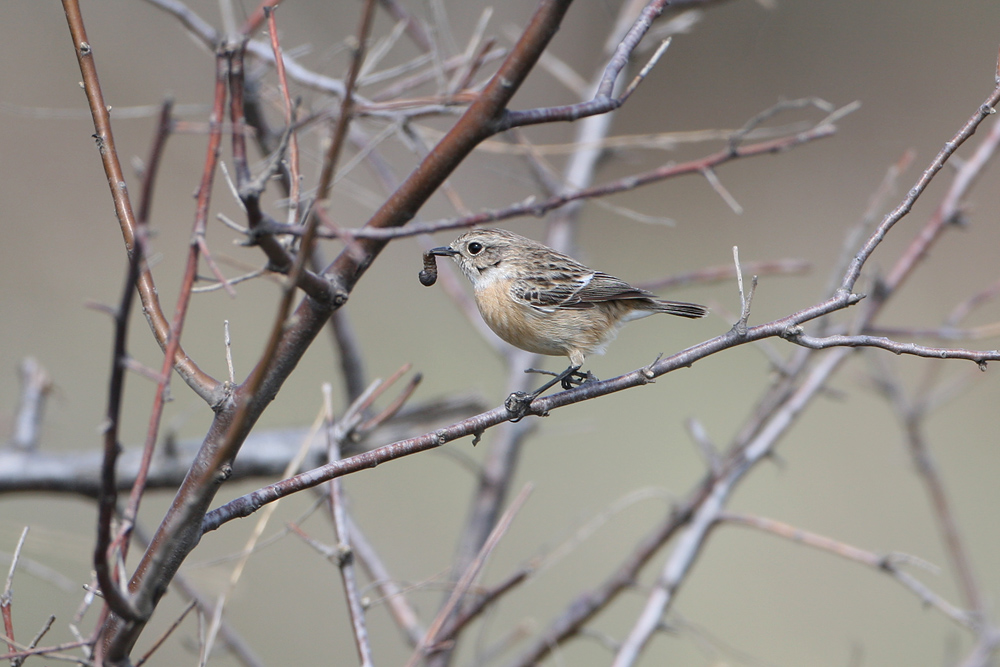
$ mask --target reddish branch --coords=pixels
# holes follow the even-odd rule
[[[200,539],[202,518],[220,484],[225,480],[240,445],[336,307],[342,304],[351,290],[384,246],[386,241],[366,240],[358,242],[363,253],[342,253],[329,270],[333,298],[322,302],[307,297],[296,310],[293,327],[282,326],[280,337],[272,336],[268,352],[249,377],[220,408],[205,440],[204,448],[185,480],[133,576],[131,585],[142,619],[132,623],[114,623],[106,628],[108,661],[112,664],[124,663],[141,630],[180,563]],[[452,129],[370,221],[370,226],[383,227],[404,225],[478,143],[492,133],[493,120],[502,115],[506,105],[531,70],[559,24],[569,4],[567,0],[542,3],[519,42],[489,84]]]
[[[77,0],[64,0],[63,4],[81,71],[85,90],[95,125],[95,137],[113,199],[115,210],[123,235],[127,251],[130,257],[136,253],[136,231],[137,225],[127,190],[125,177],[116,151],[110,120],[109,108],[104,100],[99,83],[91,45],[88,40]],[[137,284],[144,311],[159,345],[165,350],[170,340],[170,326],[160,307],[152,275],[148,268],[143,265]],[[219,400],[220,384],[205,373],[178,347],[173,357],[175,369],[196,393],[212,405]]]
[[[727,148],[707,156],[679,164],[668,165],[599,185],[572,191],[549,197],[541,201],[528,201],[493,211],[488,211],[458,218],[411,224],[401,228],[375,228],[369,227],[341,230],[344,235],[352,238],[393,239],[481,225],[524,216],[540,217],[569,203],[622,193],[649,184],[687,174],[701,174],[725,163],[738,159],[782,152],[808,142],[832,136],[836,131],[835,125],[822,123],[813,128],[795,135],[732,148]]]

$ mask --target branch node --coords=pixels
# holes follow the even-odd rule
[[[349,544],[342,543],[337,546],[337,555],[338,567],[342,567],[353,564],[354,560],[354,554],[353,550]]]
[[[662,352],[657,355],[657,357],[650,364],[640,369],[640,373],[644,380],[643,384],[646,384],[655,382],[656,374],[653,367],[663,356]]]
[[[216,481],[219,483],[225,482],[233,473],[233,467],[229,464],[225,464],[221,466],[216,475]]]
[[[781,337],[787,340],[793,340],[803,334],[804,328],[800,325],[794,324],[788,326],[779,333]]]

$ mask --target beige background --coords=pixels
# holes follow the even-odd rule
[[[592,204],[585,211],[578,255],[593,266],[635,281],[729,262],[734,244],[745,261],[798,256],[814,263],[809,277],[762,279],[751,322],[763,322],[816,301],[847,228],[860,217],[886,169],[909,147],[918,153],[893,202],[992,89],[996,62],[1000,5],[982,0],[927,2],[784,0],[772,11],[743,0],[712,9],[692,34],[679,37],[614,123],[619,134],[736,127],[777,100],[816,95],[838,104],[863,102],[835,137],[793,151],[725,166],[718,174],[746,212],[737,217],[701,178],[687,177],[612,199],[615,204],[676,221],[675,227],[635,223]],[[52,372],[58,388],[49,410],[43,446],[50,451],[96,448],[107,380],[110,322],[83,303],[117,301],[126,264],[95,146],[65,21],[58,3],[8,2],[0,50],[2,244],[0,248],[0,432],[6,432],[17,398],[16,364],[33,354]],[[556,548],[595,515],[636,489],[648,489],[564,560],[517,591],[482,627],[481,647],[464,646],[462,665],[517,624],[542,628],[583,585],[602,579],[673,498],[681,496],[704,474],[701,461],[682,428],[684,418],[698,417],[716,441],[725,444],[743,422],[769,377],[764,355],[749,347],[718,355],[646,388],[558,411],[542,422],[523,453],[518,484],[535,483],[535,492],[489,566],[486,582],[498,581],[518,565]],[[951,624],[886,577],[832,557],[739,528],[717,531],[667,619],[678,632],[656,638],[643,664],[938,665],[964,653],[968,639]],[[838,393],[816,403],[780,445],[781,462],[757,469],[732,500],[733,508],[775,518],[876,552],[905,551],[942,568],[916,575],[953,601],[958,595],[895,421],[866,382],[868,365],[857,358],[832,383]],[[426,376],[419,397],[478,390],[494,405],[503,398],[503,366],[438,290],[425,290],[416,282],[420,248],[409,240],[391,245],[358,286],[348,307],[364,343],[371,376],[385,376],[408,360]],[[446,571],[472,486],[471,476],[443,452],[396,462],[347,480],[353,508],[399,579],[419,585],[412,599],[426,615],[436,608],[441,592],[425,582]],[[353,664],[337,573],[296,538],[285,537],[253,558],[228,616],[268,664]],[[206,105],[212,92],[213,60],[172,20],[144,3],[104,0],[83,5],[107,100],[118,110],[154,104],[171,93],[180,105]],[[974,376],[969,391],[934,415],[929,434],[991,605],[1000,590],[996,368],[983,375],[955,362],[943,371]],[[881,322],[933,328],[956,303],[997,279],[997,188],[994,168],[971,197],[971,225],[947,235]],[[94,515],[92,504],[72,498],[0,497],[0,550],[10,551],[23,524],[32,526],[25,555],[65,575],[74,588],[87,581]],[[219,292],[195,298],[185,336],[188,352],[218,377],[225,374],[221,320],[231,320],[237,372],[242,378],[258,354],[274,307],[275,287],[262,281],[242,286],[236,302]],[[171,139],[154,208],[160,292],[170,311],[188,236],[205,137],[192,133]],[[337,76],[344,70],[339,40],[354,29],[358,4],[290,1],[278,12],[284,47],[311,46],[302,61]],[[716,316],[694,323],[649,319],[633,326],[590,368],[608,378],[726,330],[732,321]],[[475,211],[520,200],[533,191],[516,160],[476,155],[453,179],[467,206]],[[261,422],[263,426],[307,424],[319,409],[319,383],[336,378],[336,362],[321,338]],[[19,573],[14,601],[19,638],[30,636],[50,612],[59,615],[50,639],[62,641],[80,593]],[[616,4],[580,1],[552,45],[554,52],[589,77]],[[207,538],[189,560],[188,573],[209,590],[223,589],[229,565],[210,562],[240,546],[252,525],[243,521]],[[945,191],[942,178],[873,258],[870,268],[887,270]],[[336,210],[344,226],[363,224],[378,188],[361,169],[340,192]],[[177,382],[167,421],[184,438],[203,434],[211,414]],[[676,153],[633,152],[603,167],[600,181],[709,151],[699,145]],[[121,156],[146,155],[155,119],[119,119],[114,128]],[[514,101],[517,108],[571,102],[572,95],[539,71]],[[623,638],[646,597],[637,589],[592,625],[615,638]],[[370,614],[378,664],[397,664],[406,656],[381,607]],[[123,441],[141,441],[151,388],[132,376]],[[569,644],[552,664],[604,665],[610,656],[596,640],[584,639]],[[677,291],[675,298],[711,303],[717,314],[738,309],[735,285]],[[130,336],[133,355],[158,368],[158,355],[140,315]],[[490,33],[526,21],[531,2],[497,5]],[[460,46],[485,3],[469,2],[450,15]],[[256,253],[229,246],[230,233],[216,225],[209,234],[216,252],[256,262]],[[286,502],[268,534],[301,515],[311,497]],[[931,362],[892,358],[891,362],[915,385]],[[195,659],[175,641],[153,664],[193,664]],[[566,125],[529,131],[540,142],[567,141],[573,128]],[[154,493],[143,507],[146,521],[153,524],[170,496]],[[182,603],[172,594],[158,613],[156,628],[164,628]],[[446,201],[437,198],[421,213],[426,220],[453,214]],[[396,147],[387,152],[402,177],[413,159]],[[190,6],[219,26],[217,5],[200,1]],[[447,447],[479,460],[489,437],[474,451],[466,440]],[[220,185],[213,210],[234,214],[231,199]],[[538,237],[540,222],[526,219],[506,226]],[[325,521],[313,516],[306,529],[329,542]],[[974,318],[976,324],[998,319],[993,303]],[[180,630],[190,645],[198,632],[190,620]],[[220,501],[254,487],[225,488]],[[313,108],[323,102],[317,94],[300,90]],[[196,108],[184,119],[201,122],[207,113]]]

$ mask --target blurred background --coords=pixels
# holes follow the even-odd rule
[[[642,223],[602,204],[585,206],[575,255],[588,264],[635,283],[730,262],[734,244],[744,262],[797,257],[812,265],[807,275],[761,278],[750,323],[762,323],[819,301],[846,234],[864,213],[888,168],[911,148],[917,157],[882,211],[891,208],[994,87],[1000,6],[990,1],[779,0],[774,7],[736,0],[711,7],[689,33],[679,36],[631,100],[614,116],[614,135],[735,129],[777,101],[815,95],[837,106],[860,101],[835,136],[784,153],[725,164],[717,174],[743,210],[738,216],[700,176],[675,179],[606,200],[652,219]],[[0,434],[9,432],[18,397],[17,365],[34,355],[54,377],[42,445],[47,452],[96,449],[105,406],[112,324],[86,302],[116,303],[127,265],[63,13],[57,3],[8,3],[0,49],[0,171],[4,237],[0,255]],[[486,583],[571,542],[597,516],[606,520],[553,567],[541,571],[479,625],[479,646],[463,645],[460,664],[481,664],[485,650],[513,630],[539,631],[583,588],[603,579],[668,507],[702,478],[705,465],[682,425],[693,416],[722,448],[746,420],[773,372],[762,351],[745,345],[645,387],[557,411],[540,423],[523,451],[516,490],[529,481],[535,490],[487,568]],[[726,527],[716,531],[665,620],[672,631],[655,639],[642,664],[887,665],[950,664],[970,648],[966,634],[899,585],[873,570],[761,533]],[[922,485],[914,473],[897,420],[871,385],[871,354],[857,355],[781,442],[777,459],[756,469],[731,500],[732,509],[777,519],[877,553],[904,552],[930,564],[915,575],[956,604],[959,598]],[[214,59],[171,18],[144,2],[84,2],[84,14],[122,159],[147,156],[159,103],[169,94],[192,131],[171,138],[153,203],[155,270],[164,310],[171,313],[191,227],[214,72]],[[505,366],[439,289],[423,289],[416,279],[422,246],[408,238],[391,244],[361,281],[346,308],[363,343],[369,376],[383,378],[408,361],[425,376],[415,400],[475,391],[492,407],[504,398]],[[346,479],[352,510],[427,621],[437,606],[474,482],[463,462],[480,460],[490,445],[489,433],[475,450],[465,440]],[[314,502],[305,494],[284,502],[266,534],[278,536],[252,559],[226,615],[267,664],[354,663],[337,570],[284,529]],[[929,437],[989,603],[1000,593],[998,386],[993,367],[883,357],[915,389],[931,367],[964,390],[929,419]],[[24,556],[60,575],[18,574],[14,606],[19,637],[32,635],[50,613],[58,616],[48,641],[63,641],[89,575],[95,511],[87,500],[32,494],[0,497],[0,552],[10,553],[23,526],[32,526]],[[956,304],[997,280],[999,190],[993,168],[970,197],[969,225],[948,232],[879,321],[884,325],[936,328]],[[277,286],[260,279],[240,286],[235,300],[220,291],[195,297],[184,336],[186,351],[216,377],[225,377],[223,319],[230,321],[237,378],[243,379],[260,353],[275,310]],[[728,330],[740,307],[735,283],[675,290],[670,298],[711,304],[714,315],[697,322],[650,318],[627,328],[606,356],[587,360],[598,378],[612,377]],[[345,38],[354,33],[360,4],[288,0],[277,13],[282,45],[309,67],[339,78],[345,70]],[[519,158],[479,151],[451,180],[469,210],[503,207],[536,192]],[[320,383],[339,384],[337,359],[321,336],[257,427],[308,426],[321,407]],[[618,3],[577,2],[550,50],[587,80],[604,61],[602,47]],[[568,643],[550,664],[603,665],[611,661],[598,633],[621,639],[631,626],[663,559],[661,554],[633,591],[591,625],[596,635]],[[253,522],[244,520],[206,537],[183,570],[209,593],[220,591]],[[601,166],[598,183],[718,150],[719,143],[615,152]],[[379,187],[362,167],[344,177],[333,197],[339,226],[361,226],[379,202]],[[868,271],[887,271],[925,221],[947,187],[948,168],[873,257]],[[182,438],[201,438],[212,413],[177,380],[164,427]],[[572,103],[575,95],[540,68],[514,100],[514,108]],[[129,379],[123,442],[142,442],[153,387],[135,375]],[[230,276],[260,261],[258,252],[232,245],[233,233],[214,222],[208,240]],[[380,604],[369,615],[378,663],[398,664],[408,655]],[[487,30],[504,44],[534,10],[531,1],[498,2]],[[190,619],[152,664],[194,664],[197,627]],[[487,2],[448,6],[451,35],[461,50]],[[132,355],[158,369],[160,353],[138,312],[129,338]],[[527,129],[528,138],[544,145],[572,141],[572,124]],[[153,528],[173,494],[155,491],[144,501],[142,519]],[[184,604],[171,594],[142,641],[151,641]],[[399,179],[415,164],[407,146],[384,148]],[[211,212],[239,216],[219,176]],[[420,214],[425,221],[456,214],[448,200],[436,196]],[[219,4],[208,0],[188,3],[204,19],[221,28]],[[543,221],[523,218],[502,226],[542,239]],[[303,526],[319,539],[333,542],[326,519],[314,515]],[[330,102],[314,91],[296,89],[307,109],[320,110]],[[261,485],[247,482],[223,488],[220,503]],[[997,304],[986,304],[969,324],[997,321]],[[405,62],[415,51],[404,39],[386,62]],[[315,142],[305,142],[304,164],[313,171],[320,160]],[[773,124],[822,117],[814,110],[780,116]],[[386,35],[393,22],[380,12],[374,34]],[[256,5],[236,2],[238,21]],[[448,127],[444,120],[430,120],[426,132]],[[432,238],[440,246],[458,234],[447,232]],[[989,339],[969,347],[998,347]]]

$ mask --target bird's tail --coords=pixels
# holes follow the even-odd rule
[[[656,299],[652,300],[655,307],[656,312],[661,312],[677,316],[695,319],[703,317],[709,313],[708,309],[704,306],[692,303]]]

